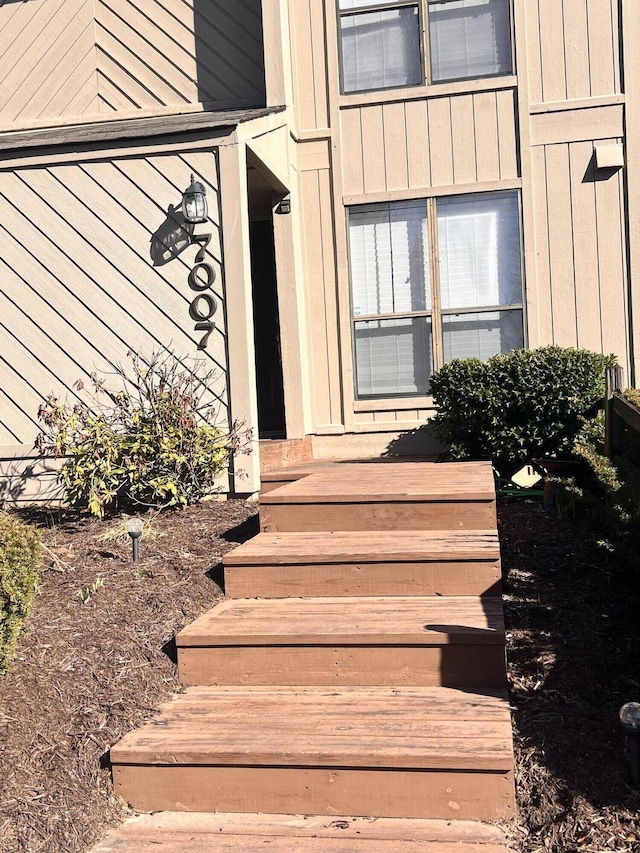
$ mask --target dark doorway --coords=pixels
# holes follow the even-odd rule
[[[278,303],[273,226],[271,219],[261,219],[250,222],[250,237],[254,331],[257,385],[259,438],[286,439],[285,412]]]

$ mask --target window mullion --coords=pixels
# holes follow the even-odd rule
[[[427,200],[427,228],[429,243],[429,264],[431,283],[432,315],[432,325],[434,370],[438,369],[444,364],[443,353],[443,344],[441,316],[440,270],[438,244],[436,201],[432,198]]]

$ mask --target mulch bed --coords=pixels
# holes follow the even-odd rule
[[[111,744],[152,714],[154,707],[180,688],[175,669],[174,633],[213,605],[221,593],[221,554],[257,532],[256,506],[239,501],[213,502],[156,517],[137,564],[130,563],[130,542],[106,537],[116,522],[101,522],[76,514],[32,510],[26,517],[42,527],[47,550],[40,593],[12,672],[0,680],[0,853],[82,853],[129,812],[113,793],[105,756]],[[640,851],[640,796],[628,784],[623,738],[617,723],[618,708],[626,701],[640,700],[638,581],[616,572],[598,547],[588,520],[562,521],[536,503],[511,503],[500,509],[510,668],[518,760],[517,781],[521,817],[512,830],[522,853],[553,852]]]

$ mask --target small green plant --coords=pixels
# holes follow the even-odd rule
[[[84,605],[88,604],[98,590],[104,586],[104,580],[100,577],[96,577],[93,583],[85,589],[81,589],[78,594],[81,598],[83,606]]]
[[[34,527],[25,524],[6,513],[0,513],[0,676],[7,671],[15,654],[18,639],[24,623],[31,609],[38,585],[39,573],[42,561],[42,553],[39,533]]]
[[[202,361],[187,366],[171,352],[153,354],[147,359],[130,351],[130,366],[115,365],[115,375],[121,386],[118,390],[107,389],[104,379],[91,375],[94,397],[90,403],[62,401],[52,395],[40,408],[39,417],[44,426],[36,442],[42,453],[71,457],[58,474],[68,503],[86,507],[97,517],[126,504],[160,507],[183,506],[196,502],[213,491],[215,481],[238,450],[250,453],[251,432],[234,425],[229,429],[217,426],[218,408],[211,395],[213,372],[204,370]],[[84,382],[75,383],[79,393],[84,390]]]
[[[491,459],[501,472],[509,474],[520,464],[544,455],[569,456],[585,418],[593,415],[604,394],[604,378],[606,367],[615,363],[615,357],[577,349],[551,346],[532,350],[518,350],[490,358],[484,363],[475,358],[452,360],[431,378],[431,387],[437,413],[426,429],[447,447],[446,459]]]

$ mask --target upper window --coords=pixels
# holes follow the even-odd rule
[[[339,0],[343,92],[352,92],[419,85],[425,82],[423,54],[429,53],[430,83],[510,74],[512,70],[510,0],[392,0]],[[423,44],[421,18],[428,15],[428,44]]]
[[[474,356],[481,359],[524,346],[519,204],[516,192],[502,192],[363,206],[349,210],[350,257],[357,398],[405,396],[428,395],[431,372],[448,360]]]

